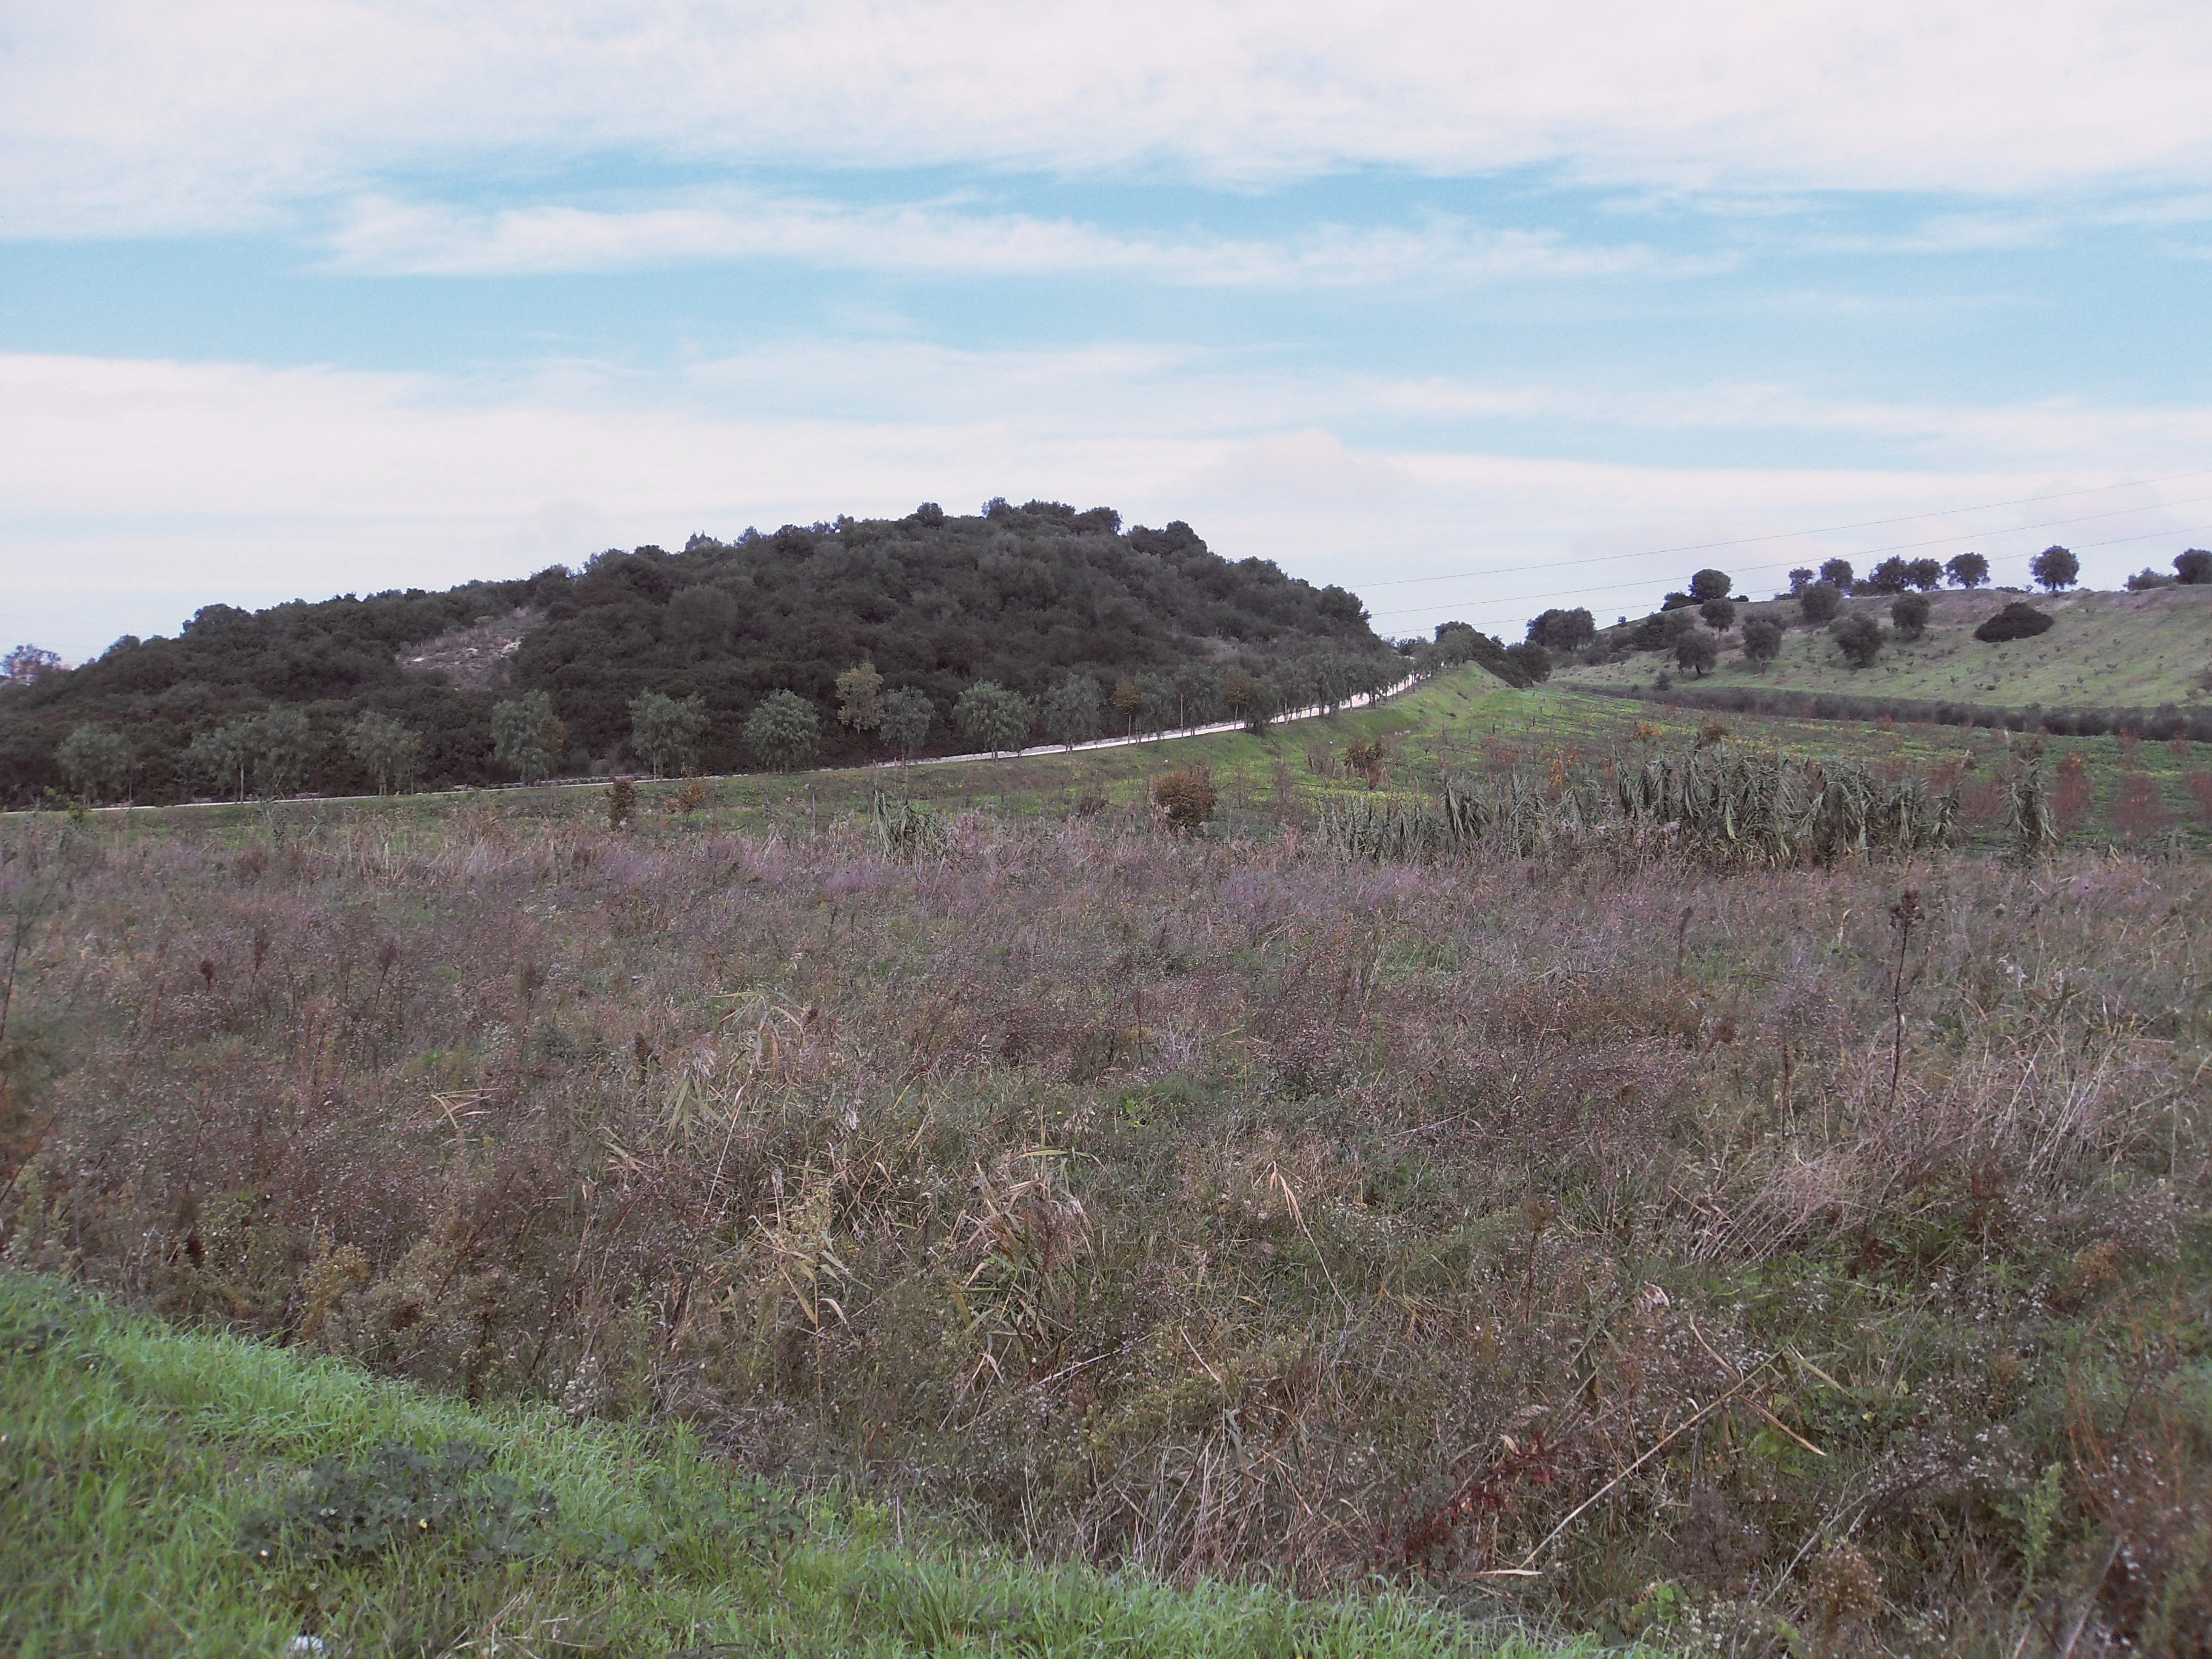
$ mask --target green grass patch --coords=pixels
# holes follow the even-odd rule
[[[886,1510],[826,1494],[803,1504],[758,1477],[707,1457],[685,1429],[571,1422],[547,1409],[485,1412],[301,1352],[135,1318],[46,1278],[0,1272],[0,1648],[17,1656],[327,1654],[1077,1655],[1482,1656],[1515,1659],[1578,1651],[1496,1633],[1398,1596],[1304,1602],[1267,1589],[1203,1584],[1185,1589],[1132,1575],[1024,1564],[940,1540],[907,1546]]]

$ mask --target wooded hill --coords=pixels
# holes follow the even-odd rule
[[[950,516],[929,503],[902,519],[836,521],[596,556],[578,571],[556,566],[526,580],[290,603],[252,613],[221,605],[202,609],[174,638],[121,639],[95,661],[0,687],[0,798],[24,806],[54,791],[156,802],[245,793],[368,793],[386,779],[426,787],[514,781],[514,744],[495,744],[495,728],[527,707],[544,751],[534,769],[556,774],[639,769],[636,702],[653,692],[689,712],[684,762],[702,773],[745,769],[764,757],[746,729],[764,702],[790,714],[789,692],[813,717],[810,761],[853,763],[886,753],[881,732],[841,723],[837,676],[872,661],[885,693],[917,692],[929,705],[920,753],[966,747],[954,711],[979,681],[1005,688],[1030,742],[1059,735],[1088,708],[1103,731],[1154,730],[1344,695],[1398,678],[1403,659],[1372,631],[1354,594],[1291,578],[1269,560],[1220,558],[1187,524],[1124,529],[1112,509],[997,501],[976,516]]]

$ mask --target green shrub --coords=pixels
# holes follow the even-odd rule
[[[1779,653],[1784,639],[1784,629],[1778,622],[1765,617],[1754,617],[1745,623],[1742,634],[1742,653],[1748,660],[1762,665],[1772,661]]]
[[[1883,636],[1879,625],[1872,617],[1855,613],[1835,623],[1831,630],[1836,646],[1856,670],[1870,666],[1877,659],[1883,646]]]
[[[1831,581],[1824,580],[1808,586],[1798,597],[1800,619],[1808,627],[1822,626],[1832,620],[1841,607],[1843,596],[1841,589]]]
[[[1153,799],[1164,813],[1170,827],[1181,833],[1194,833],[1211,818],[1217,804],[1216,790],[1205,769],[1188,764],[1165,775],[1154,784]]]
[[[1988,644],[2038,636],[2052,627],[2054,619],[2022,601],[2010,602],[1979,624],[1974,630],[1974,639]]]
[[[319,1459],[278,1504],[251,1513],[241,1528],[240,1547],[258,1559],[288,1555],[308,1561],[360,1561],[397,1549],[453,1551],[477,1563],[524,1556],[544,1547],[558,1507],[550,1490],[531,1490],[489,1468],[489,1453],[479,1444],[449,1441],[432,1453],[387,1440],[357,1463],[334,1455]]]

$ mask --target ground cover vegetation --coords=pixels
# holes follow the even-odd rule
[[[1505,686],[1468,667],[1383,707],[1254,734],[895,773],[637,785],[616,826],[607,792],[7,819],[20,992],[9,1026],[7,1260],[104,1284],[179,1317],[318,1350],[479,1401],[535,1401],[577,1421],[686,1422],[708,1450],[811,1490],[861,1492],[1037,1554],[1197,1580],[1263,1574],[1308,1591],[1391,1583],[1464,1609],[1739,1652],[2059,1652],[2069,1640],[2197,1653],[2212,1618],[2212,1435],[2203,1380],[2207,866],[2181,851],[2191,746],[1868,725],[1793,758],[1763,745],[1788,727]],[[1478,818],[1455,842],[1369,847],[1331,827],[1355,806]],[[2121,823],[2140,776],[2164,820],[2131,838]]]
[[[520,1655],[1092,1654],[1400,1656],[1401,1659],[1564,1659],[1565,1648],[1490,1636],[1402,1598],[1306,1604],[1265,1589],[1176,1589],[1143,1576],[1025,1566],[933,1534],[925,1521],[830,1491],[806,1500],[710,1455],[681,1427],[584,1423],[546,1408],[482,1411],[301,1352],[125,1317],[52,1279],[0,1273],[0,1642],[24,1659],[88,1653],[410,1655],[504,1652]]]
[[[723,773],[952,750],[969,738],[958,708],[981,684],[994,688],[994,749],[1068,732],[1156,732],[1345,697],[1400,678],[1405,667],[1349,592],[1291,579],[1265,559],[1223,560],[1184,524],[1126,529],[1112,510],[997,501],[964,518],[927,505],[902,519],[835,521],[599,556],[576,571],[556,566],[527,580],[288,605],[252,613],[222,605],[204,608],[173,639],[122,639],[95,661],[66,672],[32,647],[11,653],[0,695],[0,800],[21,807],[51,790],[99,803],[369,793],[620,771]],[[840,678],[864,668],[878,682],[855,706]]]
[[[1237,837],[1316,825],[1323,814],[1377,792],[1419,812],[1437,808],[1448,781],[1524,776],[1550,791],[1559,776],[1643,763],[1655,745],[1676,750],[1724,744],[1747,754],[1814,758],[1863,769],[1880,787],[1917,775],[1936,792],[1956,788],[1954,844],[1978,850],[2007,851],[2008,781],[2034,771],[2043,777],[2069,847],[2166,849],[2212,843],[2212,752],[2200,744],[2124,730],[2108,736],[2030,731],[2021,711],[1993,710],[1982,726],[1936,724],[1923,704],[1876,703],[1877,718],[1826,694],[1769,694],[1811,704],[1801,714],[1736,708],[1742,688],[1683,684],[1630,698],[1551,684],[1516,690],[1470,664],[1441,671],[1385,702],[1248,732],[1209,734],[1073,753],[1043,748],[999,759],[531,789],[500,792],[501,810],[521,823],[582,825],[616,812],[751,833],[811,834],[834,816],[872,818],[881,793],[933,823],[975,810],[1015,817],[1152,812],[1163,775],[1186,768],[1205,775],[1217,798],[1208,830]],[[304,815],[302,822],[343,822],[346,805],[244,803],[173,809],[209,831],[260,832],[274,811]],[[378,809],[385,823],[431,830],[443,823],[466,798],[441,793],[392,798]],[[149,829],[169,822],[167,812],[128,815]]]

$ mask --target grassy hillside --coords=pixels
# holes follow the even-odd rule
[[[1960,854],[1802,870],[1722,868],[1628,836],[1413,866],[1343,859],[1312,835],[1174,836],[1139,812],[958,812],[906,857],[795,778],[780,799],[647,813],[617,830],[577,794],[213,814],[9,818],[0,889],[19,951],[0,1120],[7,1258],[484,1404],[552,1408],[591,1425],[688,1421],[712,1449],[814,1492],[854,1492],[1024,1553],[1188,1580],[1250,1574],[1317,1594],[1394,1583],[1482,1615],[1772,1654],[1797,1648],[2007,1655],[2035,1627],[2089,1617],[2094,1640],[2165,1652],[2212,1623],[2212,1435],[2200,1364],[2212,1189],[2197,1085],[2212,1041],[2202,955],[2212,867],[2099,848],[2029,868]],[[1464,681],[1391,711],[1402,747],[1567,744],[1597,698],[1500,702]],[[1252,738],[1252,776],[1366,793]],[[2097,1576],[2122,1538],[2129,1574]]]
[[[2036,638],[1991,645],[1974,641],[1972,629],[2017,593],[1934,592],[1927,632],[1919,641],[1889,640],[1874,666],[1857,671],[1838,652],[1826,629],[1790,629],[1779,659],[1763,669],[1742,658],[1740,629],[1724,638],[1721,664],[1706,681],[1989,705],[2154,708],[2162,704],[2199,704],[2212,693],[2212,586],[2177,586],[2138,593],[2091,592],[2027,598],[2055,621],[2052,629]],[[1660,670],[1674,671],[1670,655],[1646,652],[1604,666],[1561,665],[1553,679],[1560,685],[1648,684]],[[1888,628],[1888,598],[1850,600],[1847,609],[1873,616]],[[1748,607],[1787,616],[1794,606]]]
[[[805,1505],[740,1469],[709,1459],[685,1431],[573,1421],[546,1409],[484,1412],[300,1352],[125,1316],[49,1279],[0,1270],[0,1646],[22,1659],[100,1654],[286,1655],[307,1635],[331,1658],[446,1654],[943,1655],[1392,1656],[1399,1659],[1537,1659],[1568,1650],[1492,1636],[1399,1599],[1306,1604],[1261,1590],[1171,1588],[1140,1577],[1030,1566],[902,1536],[907,1523],[878,1506],[826,1497]]]

